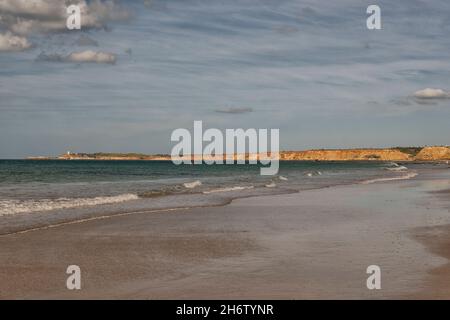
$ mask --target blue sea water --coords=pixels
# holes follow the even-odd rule
[[[0,216],[37,213],[52,213],[64,209],[83,209],[87,208],[101,210],[120,207],[121,210],[127,210],[127,206],[134,207],[139,203],[139,210],[156,207],[176,207],[196,205],[208,205],[209,201],[217,201],[218,197],[223,200],[255,195],[285,193],[336,185],[409,177],[407,168],[402,168],[395,164],[378,162],[325,162],[281,161],[279,174],[275,176],[260,176],[259,165],[175,165],[169,161],[71,161],[49,160],[0,160]]]

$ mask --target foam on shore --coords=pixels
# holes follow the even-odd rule
[[[411,179],[417,176],[419,174],[415,172],[410,172],[404,175],[394,177],[380,178],[368,180],[361,182],[361,184],[370,184],[380,182],[392,181],[399,180],[406,180]]]
[[[60,209],[72,208],[84,206],[92,206],[104,204],[118,203],[138,199],[138,196],[134,194],[123,194],[121,195],[104,197],[84,198],[64,198],[50,199],[28,200],[18,200],[16,199],[0,200],[0,216],[21,213],[27,213]]]

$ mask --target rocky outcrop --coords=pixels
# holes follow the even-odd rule
[[[421,161],[433,161],[450,160],[450,148],[448,147],[424,147],[417,155],[414,160]]]

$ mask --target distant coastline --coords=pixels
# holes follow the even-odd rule
[[[431,147],[405,147],[383,148],[338,149],[318,149],[299,151],[280,151],[280,160],[307,161],[415,161],[417,162],[450,161],[450,147],[446,146],[433,146]],[[157,154],[151,155],[136,153],[74,153],[69,152],[56,156],[34,156],[26,158],[28,160],[91,160],[114,161],[140,160],[143,161],[170,161],[171,157],[167,154]],[[233,159],[252,159],[264,157],[258,154],[234,154]],[[195,159],[200,156],[194,155],[190,158]],[[225,160],[226,155],[222,156]]]

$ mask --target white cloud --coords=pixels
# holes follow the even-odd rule
[[[57,0],[0,0],[0,25],[9,30],[21,35],[53,31],[60,31],[66,29],[67,9],[67,5],[65,1]],[[81,16],[81,28],[100,28],[105,26],[109,21],[117,21],[129,19],[132,14],[115,1],[107,0],[108,1],[96,0],[90,1],[89,3],[84,0],[72,0],[69,4],[75,4],[80,6]]]
[[[97,52],[89,50],[85,51],[72,53],[68,55],[66,59],[67,61],[76,62],[85,62],[106,63],[115,63],[116,61],[116,55],[111,53],[103,52]]]
[[[128,20],[131,16],[131,12],[116,1],[112,0],[72,0],[68,1],[56,0],[0,0],[0,30],[5,30],[6,33],[0,34],[0,52],[5,51],[22,51],[32,46],[27,37],[31,35],[46,34],[52,32],[66,31],[67,7],[70,4],[74,4],[79,5],[81,13],[81,30],[91,28],[105,28],[109,22]],[[58,53],[49,54],[41,53],[36,59],[40,61],[63,62],[81,62],[108,63],[112,64],[116,62],[116,55],[111,53],[103,52],[83,51],[71,53],[67,55]],[[98,46],[97,42],[82,34],[76,44],[81,45]]]
[[[443,99],[450,98],[450,93],[443,90],[441,89],[428,88],[421,90],[417,91],[414,93],[414,97],[418,99]]]
[[[0,0],[0,12],[15,15],[23,15],[41,17],[48,17],[60,14],[62,14],[61,8],[61,4],[64,4],[63,1],[41,0]]]
[[[26,38],[18,36],[13,35],[11,32],[7,32],[3,34],[0,33],[0,52],[3,51],[22,51],[27,49],[31,47],[30,43]]]

